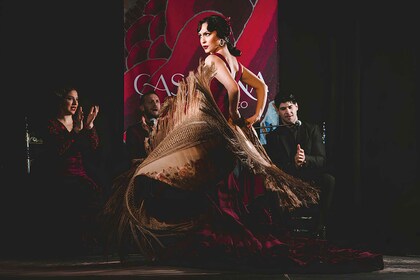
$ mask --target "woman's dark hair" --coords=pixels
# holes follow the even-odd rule
[[[76,87],[70,86],[65,86],[54,90],[53,93],[53,97],[55,101],[56,106],[60,106],[64,99],[70,91],[74,90],[78,91]]]
[[[52,114],[57,114],[59,111],[64,99],[70,91],[74,90],[78,91],[79,90],[75,87],[71,86],[66,86],[53,90],[52,99],[54,106]]]
[[[239,56],[241,55],[241,51],[234,46],[232,41],[231,43],[230,40],[230,36],[232,33],[230,22],[230,20],[218,15],[213,15],[206,17],[200,21],[199,21],[198,25],[197,32],[199,32],[203,23],[207,23],[208,24],[207,29],[211,32],[215,31],[217,32],[217,36],[225,41],[227,45],[229,52],[234,56]]]
[[[59,98],[65,98],[70,91],[74,90],[78,91],[76,90],[78,89],[72,86],[64,86],[64,87],[54,90],[54,95]]]

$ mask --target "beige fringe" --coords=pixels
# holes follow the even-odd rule
[[[115,227],[113,236],[121,245],[121,239],[127,236],[128,229],[131,231],[133,238],[145,256],[153,260],[164,245],[158,239],[163,236],[182,234],[194,228],[194,221],[176,224],[167,224],[159,221],[147,215],[142,201],[136,201],[135,195],[136,187],[134,183],[136,176],[145,175],[159,181],[165,170],[158,170],[154,173],[145,173],[144,170],[153,163],[176,152],[194,147],[214,138],[223,139],[228,150],[233,158],[240,161],[244,167],[254,174],[262,176],[264,179],[266,190],[277,194],[279,206],[283,208],[291,209],[318,202],[319,196],[319,190],[308,183],[289,175],[274,165],[261,144],[253,127],[246,127],[230,126],[220,111],[210,91],[210,82],[215,73],[214,67],[208,67],[201,60],[195,73],[191,71],[187,77],[179,84],[177,95],[166,99],[162,107],[161,116],[154,131],[152,132],[150,142],[151,151],[148,157],[130,170],[116,179],[114,183],[114,192],[107,204],[105,211],[110,220],[110,225]],[[189,189],[188,182],[183,185],[178,182],[173,187]],[[227,174],[233,170],[225,170]]]

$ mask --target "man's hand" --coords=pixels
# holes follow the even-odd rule
[[[300,146],[300,144],[297,144],[297,151],[294,159],[295,161],[295,166],[298,168],[302,167],[306,162],[305,159],[305,155],[304,151]]]

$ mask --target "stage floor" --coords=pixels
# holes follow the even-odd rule
[[[405,279],[409,280],[420,279],[420,256],[384,256],[385,267],[383,270],[366,273],[342,274],[279,274],[263,271],[256,273],[220,270],[208,270],[184,267],[158,266],[145,264],[140,256],[132,255],[127,263],[123,264],[115,257],[93,256],[69,260],[0,260],[0,279],[118,279],[225,279],[245,279],[249,280],[268,279],[335,279],[387,279],[391,280],[400,279]]]

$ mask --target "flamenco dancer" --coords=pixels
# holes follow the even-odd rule
[[[337,248],[323,240],[283,236],[276,231],[268,210],[273,196],[277,207],[292,209],[319,202],[319,189],[286,173],[274,165],[262,146],[252,125],[260,119],[267,99],[267,86],[253,73],[239,62],[240,51],[233,45],[232,32],[228,18],[218,15],[213,15],[202,19],[199,23],[197,30],[201,44],[207,56],[204,62],[200,61],[198,68],[180,83],[176,97],[165,100],[156,129],[152,132],[150,150],[148,156],[127,172],[119,176],[115,182],[113,194],[107,203],[105,211],[112,239],[120,248],[132,243],[149,260],[157,263],[189,265],[203,267],[238,267],[273,269],[283,273],[337,273],[371,271],[383,269],[383,255],[344,248]],[[257,100],[255,114],[245,120],[238,111],[239,92],[239,81],[255,89]],[[261,178],[261,191],[246,202],[243,198],[244,178],[254,181],[256,177]]]

